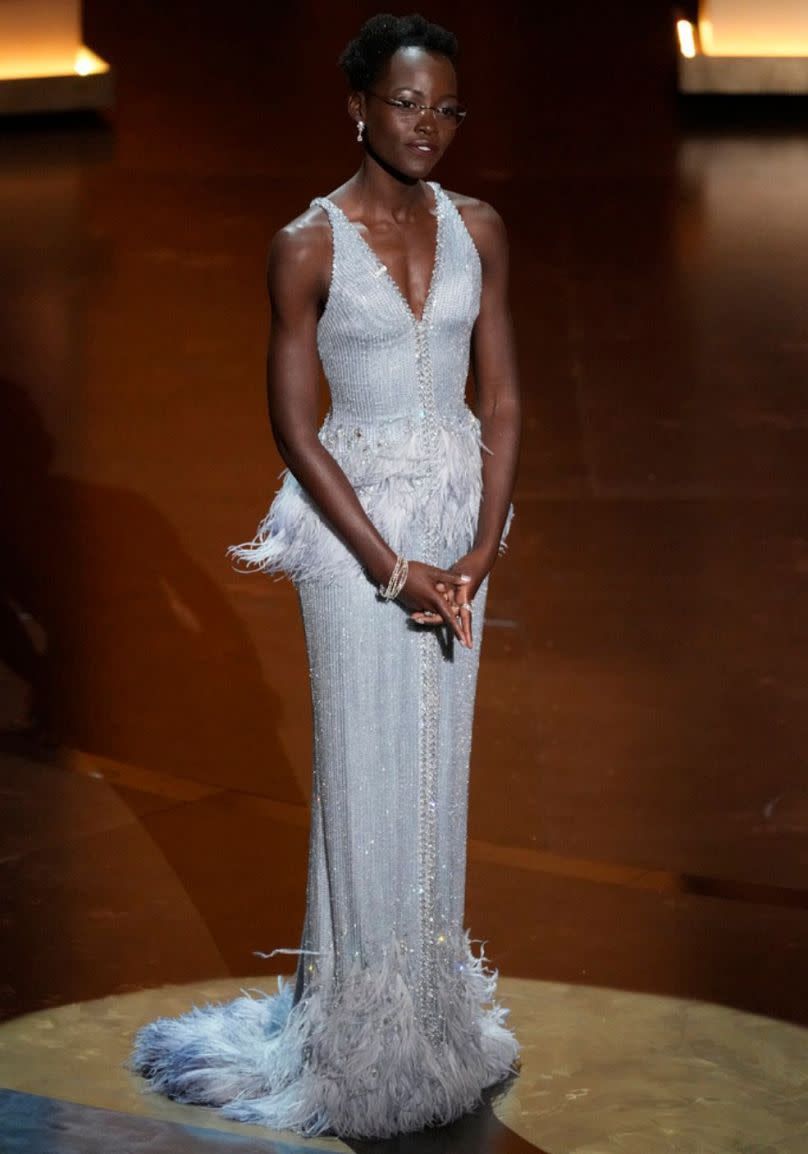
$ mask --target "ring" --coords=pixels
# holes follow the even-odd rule
[[[470,613],[474,612],[473,611],[472,605],[468,603],[462,603],[459,607],[460,610],[465,610]]]

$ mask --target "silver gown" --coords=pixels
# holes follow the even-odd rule
[[[488,578],[474,597],[474,646],[469,650],[455,642],[446,627],[417,626],[400,604],[383,600],[357,560],[288,470],[254,540],[227,550],[231,556],[265,572],[285,572],[294,581],[301,605],[310,671],[314,725],[314,762],[306,913],[295,983],[280,981],[278,993],[242,997],[150,1023],[137,1036],[131,1064],[155,1089],[181,1101],[220,1106],[227,1117],[310,1135],[328,1133],[346,1137],[384,1137],[450,1121],[479,1104],[482,1090],[505,1079],[513,1067],[519,1047],[495,998],[497,977],[464,929],[467,797],[473,711]],[[317,328],[318,347],[332,403],[319,435],[352,483],[367,514],[396,553],[448,567],[472,547],[480,504],[482,451],[479,421],[465,403],[471,332],[480,307],[481,269],[477,250],[454,204],[437,183],[431,182],[437,218],[436,256],[423,315],[417,318],[387,270],[340,208],[326,197],[311,202],[326,211],[332,230],[333,262],[328,301]],[[511,505],[500,545],[502,551],[514,511]]]

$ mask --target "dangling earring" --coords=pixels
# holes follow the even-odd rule
[[[360,119],[357,123],[357,133],[356,140],[361,143],[363,139],[363,134],[365,126],[364,121]]]

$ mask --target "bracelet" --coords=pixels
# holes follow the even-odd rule
[[[390,600],[397,598],[406,582],[408,574],[408,560],[402,555],[398,555],[393,570],[387,584],[380,584],[378,590],[379,594],[383,599]]]

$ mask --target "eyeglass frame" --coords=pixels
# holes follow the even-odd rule
[[[457,129],[466,117],[468,110],[462,105],[458,105],[451,116],[445,116],[440,113],[440,106],[423,105],[406,98],[387,98],[367,88],[366,95],[373,96],[378,99],[401,112],[420,114],[428,110],[435,114],[436,123],[445,122]],[[402,108],[402,103],[405,101],[414,105],[412,110]]]

